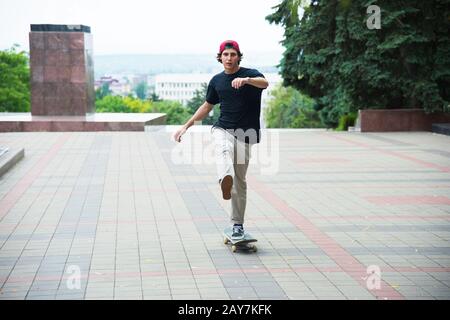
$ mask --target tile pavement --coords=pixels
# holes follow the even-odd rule
[[[180,146],[169,140],[175,126],[148,127],[147,132],[21,133],[0,133],[0,145],[25,147],[25,158],[0,179],[0,299],[393,299],[450,299],[450,137],[426,132],[396,133],[343,133],[314,130],[268,130],[263,132],[263,142],[253,148],[248,177],[248,196],[245,228],[258,238],[258,253],[233,252],[222,243],[221,231],[229,222],[230,203],[222,200],[217,184],[208,127],[193,127]]]

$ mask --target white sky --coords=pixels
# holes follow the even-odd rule
[[[283,28],[270,24],[264,19],[281,0],[120,0],[0,0],[0,50],[9,48],[17,42],[23,50],[29,51],[28,36],[31,24],[81,24],[90,26],[93,36],[94,54],[122,54],[126,53],[139,54],[153,53],[166,54],[198,53],[209,54],[217,52],[220,42],[229,39],[237,40],[243,53],[266,52],[283,53],[283,48],[280,43],[283,36]]]

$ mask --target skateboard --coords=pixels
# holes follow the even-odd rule
[[[232,252],[236,252],[238,249],[249,250],[255,252],[257,251],[257,247],[253,244],[252,243],[257,241],[257,239],[253,237],[248,233],[247,232],[244,234],[244,238],[239,240],[232,239],[231,234],[232,236],[232,229],[233,228],[229,227],[225,229],[223,233],[224,237],[224,244],[232,243],[230,244],[232,244],[231,248]]]

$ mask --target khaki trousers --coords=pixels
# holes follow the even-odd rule
[[[232,224],[243,224],[246,206],[247,194],[247,188],[246,175],[251,155],[251,144],[247,144],[236,139],[230,132],[218,127],[212,127],[212,133],[215,145],[215,155],[217,167],[217,175],[219,183],[227,175],[231,175],[233,178],[233,185],[231,194],[232,212],[230,219]]]

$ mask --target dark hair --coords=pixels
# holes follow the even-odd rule
[[[242,59],[243,55],[240,51],[239,51],[234,48],[235,47],[229,46],[228,45],[224,48],[227,49],[232,49],[236,50],[239,58],[238,63],[239,65]],[[218,52],[216,58],[219,63],[222,63],[221,56],[222,53]]]

